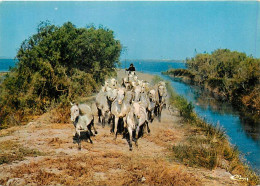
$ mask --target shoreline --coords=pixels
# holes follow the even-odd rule
[[[143,62],[152,62],[150,63],[163,62],[178,63],[185,63],[185,60],[181,60],[167,59],[123,59],[119,61],[122,62],[126,62],[124,61],[133,62],[140,62],[138,61]]]
[[[191,78],[187,76],[183,75],[179,75],[167,74],[167,72],[164,72],[163,74],[173,78],[178,78],[180,81],[181,82],[190,86],[195,86],[204,91],[209,93],[213,95],[212,97],[218,101],[225,101],[229,103],[239,114],[240,115],[246,116],[246,118],[249,118],[255,125],[258,124],[259,124],[260,114],[256,111],[254,112],[247,107],[241,103],[234,103],[226,96],[217,91],[216,91],[205,84],[202,84],[202,85],[195,81]]]

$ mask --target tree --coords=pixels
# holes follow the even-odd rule
[[[218,92],[220,95],[224,95],[232,102],[237,106],[241,107],[241,104],[245,106],[255,113],[260,114],[259,102],[260,98],[259,94],[260,72],[260,59],[256,59],[243,53],[235,51],[231,51],[228,49],[218,49],[210,54],[198,54],[193,58],[185,60],[189,71],[196,77],[192,78],[199,84],[204,85],[208,88]]]
[[[48,21],[40,24],[37,29],[37,33],[33,35],[23,42],[17,54],[18,63],[16,65],[6,77],[2,83],[0,89],[1,93],[0,100],[0,107],[2,108],[0,114],[0,124],[5,123],[9,117],[11,112],[15,113],[15,120],[20,120],[21,115],[45,112],[50,105],[73,99],[79,96],[86,96],[96,90],[98,86],[103,82],[105,78],[114,74],[116,66],[119,62],[121,47],[120,41],[115,39],[113,32],[107,28],[100,27],[96,28],[93,26],[85,28],[78,28],[70,22],[64,23],[61,27],[50,24]]]

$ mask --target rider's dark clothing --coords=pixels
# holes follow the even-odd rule
[[[126,68],[126,71],[131,71],[129,72],[134,71],[135,71],[135,67],[134,66],[130,66],[127,70]]]

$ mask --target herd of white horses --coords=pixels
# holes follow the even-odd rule
[[[158,84],[153,85],[143,80],[138,79],[138,77],[135,72],[131,72],[122,79],[122,84],[120,85],[117,80],[113,78],[106,80],[100,91],[96,97],[96,105],[98,113],[98,119],[104,128],[106,124],[111,126],[110,132],[114,134],[114,139],[116,140],[118,134],[123,134],[123,138],[126,138],[129,145],[129,150],[132,150],[132,142],[135,142],[136,147],[138,145],[137,140],[143,136],[145,128],[149,134],[150,132],[149,126],[148,124],[153,122],[154,118],[157,117],[160,123],[162,109],[165,108],[166,104],[167,91],[165,82],[161,80]],[[94,124],[94,113],[90,106],[86,104],[72,104],[71,111],[71,120],[75,127],[76,132],[73,141],[78,143],[78,148],[81,149],[81,142],[83,133],[87,139],[92,143],[91,136],[94,135],[91,130],[93,129],[95,134],[97,134]]]

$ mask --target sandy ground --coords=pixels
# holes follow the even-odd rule
[[[14,142],[24,147],[36,149],[46,154],[42,156],[32,157],[27,157],[22,161],[16,161],[10,164],[4,164],[0,165],[0,184],[7,185],[238,185],[239,183],[230,179],[231,174],[222,169],[209,170],[202,168],[195,168],[189,167],[177,162],[171,158],[171,149],[172,145],[181,142],[185,136],[190,135],[189,129],[182,124],[181,119],[178,112],[170,113],[167,109],[162,112],[162,120],[160,123],[156,120],[150,125],[151,133],[143,136],[139,141],[139,147],[133,146],[133,151],[130,151],[126,140],[119,135],[116,141],[112,140],[114,136],[110,134],[110,126],[103,127],[96,122],[98,121],[96,116],[95,123],[98,134],[92,138],[93,144],[86,142],[82,142],[82,151],[77,150],[77,144],[73,144],[74,126],[71,124],[55,123],[51,113],[47,113],[23,126],[15,127],[0,131],[0,143],[5,142]],[[138,73],[139,79],[143,79],[149,81],[153,80],[151,75]],[[119,79],[126,75],[124,71],[119,71],[118,74]]]

